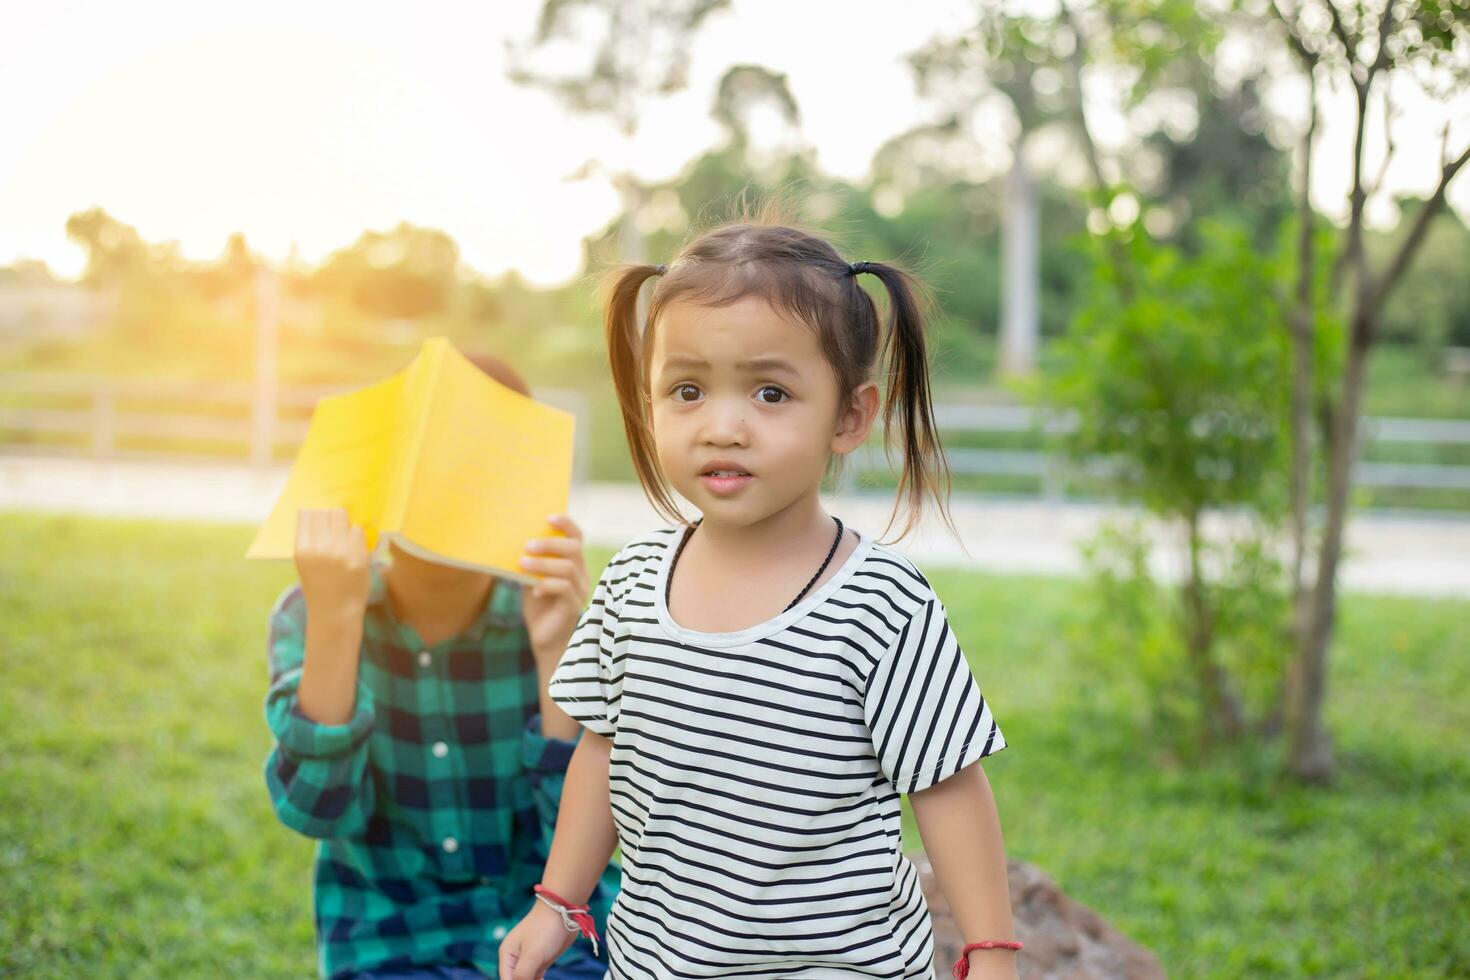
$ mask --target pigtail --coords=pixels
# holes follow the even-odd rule
[[[604,309],[605,337],[613,380],[631,456],[638,479],[655,510],[680,524],[685,521],[675,502],[657,461],[643,345],[645,339],[639,325],[639,293],[643,283],[665,271],[665,266],[637,265],[615,271],[610,277]]]
[[[887,529],[891,529],[901,507],[907,509],[906,520],[899,540],[912,531],[921,518],[926,494],[933,497],[945,525],[960,538],[947,505],[953,481],[934,418],[925,335],[925,310],[933,307],[923,284],[899,268],[879,262],[855,263],[853,272],[868,272],[881,280],[889,296],[889,322],[884,345],[888,356],[887,395],[883,413],[886,453],[891,450],[895,430],[893,423],[896,414],[903,461],[895,507]]]

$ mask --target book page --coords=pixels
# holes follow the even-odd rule
[[[346,508],[350,523],[363,525],[369,549],[376,547],[395,468],[392,457],[404,441],[403,395],[407,373],[400,372],[382,382],[348,393],[321,399],[316,406],[306,436],[281,495],[247,551],[246,558],[289,559],[294,555],[296,516],[299,509]]]
[[[445,338],[432,338],[424,342],[414,360],[401,371],[401,395],[389,456],[391,477],[387,484],[381,514],[381,531],[394,535],[401,530],[405,517],[421,451],[424,432],[430,421],[431,410],[443,364],[448,354],[460,357]]]
[[[573,415],[527,398],[494,381],[446,343],[421,439],[403,518],[394,539],[448,563],[487,570],[528,583],[537,581],[517,565],[527,539],[561,534],[545,521],[548,515],[566,512],[569,503],[575,422]]]

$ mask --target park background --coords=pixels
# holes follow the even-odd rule
[[[668,262],[692,233],[772,189],[787,194],[854,259],[904,260],[936,286],[935,379],[957,500],[973,527],[999,514],[1098,515],[1065,577],[1025,571],[1025,554],[932,563],[932,579],[1013,748],[989,763],[1011,855],[1035,864],[1181,976],[1436,977],[1470,974],[1470,751],[1470,577],[1470,177],[1470,7],[1461,2],[1380,4],[1179,2],[816,4],[547,0],[489,12],[457,6],[203,12],[179,5],[61,4],[23,14],[0,48],[11,148],[0,170],[0,458],[10,487],[60,465],[103,487],[121,467],[273,478],[288,461],[316,397],[399,370],[431,335],[512,360],[538,392],[579,412],[578,492],[605,500],[633,480],[602,350],[596,276],[617,261]],[[250,524],[199,520],[176,500],[214,492],[203,483],[160,496],[150,520],[105,518],[78,493],[64,506],[11,493],[0,520],[0,972],[29,976],[305,976],[312,971],[309,843],[275,823],[262,782],[265,615],[291,569],[241,561]],[[1391,525],[1439,542],[1372,590],[1339,588],[1357,529]],[[876,443],[833,496],[881,514],[894,486]],[[588,566],[600,570],[614,542],[597,539]]]

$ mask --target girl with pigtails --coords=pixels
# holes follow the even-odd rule
[[[1016,957],[1000,822],[980,760],[1007,745],[929,582],[909,560],[824,509],[818,493],[825,477],[866,439],[878,413],[903,456],[898,495],[910,533],[931,496],[948,524],[949,476],[932,413],[921,283],[893,264],[847,261],[822,237],[762,215],[706,231],[667,265],[623,268],[612,277],[604,315],[610,363],[635,469],[653,506],[675,523],[628,542],[609,562],[550,681],[550,696],[585,729],[568,768],[553,843],[533,909],[502,941],[499,968],[505,980],[535,980],[579,936],[607,942],[611,978],[930,978],[935,957],[931,922],[916,869],[901,850],[900,797],[909,794],[928,858],[966,944],[954,976],[1015,977]],[[581,906],[618,845],[624,877],[602,938]],[[873,276],[888,294],[886,324],[860,282]],[[645,323],[639,322],[639,292],[652,281]],[[680,512],[674,492],[700,512],[693,521]],[[881,357],[886,401],[872,377]]]

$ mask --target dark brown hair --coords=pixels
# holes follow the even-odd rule
[[[530,389],[520,374],[505,361],[494,355],[482,353],[468,353],[464,356],[485,374],[514,391],[527,397],[532,397]]]
[[[946,524],[956,531],[946,505],[952,482],[933,416],[924,330],[929,293],[918,279],[896,265],[879,262],[848,263],[826,239],[785,219],[784,205],[772,203],[690,240],[668,266],[636,265],[614,269],[607,277],[604,322],[612,375],[637,476],[654,508],[675,522],[685,523],[657,461],[652,424],[649,368],[652,334],[661,313],[676,299],[712,307],[729,305],[753,294],[815,330],[823,353],[834,371],[843,408],[854,390],[872,377],[875,363],[886,353],[886,395],[882,412],[885,452],[891,462],[895,417],[903,464],[894,511],[885,534],[906,504],[906,520],[899,539],[907,535],[921,519],[925,495],[932,495]],[[858,281],[860,271],[876,276],[887,290],[889,314],[881,339],[877,306]],[[661,276],[649,300],[645,330],[639,324],[639,287],[654,276]]]

